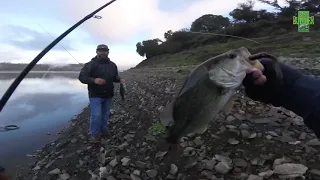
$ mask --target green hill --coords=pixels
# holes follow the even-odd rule
[[[269,36],[258,38],[251,38],[255,41],[259,42],[259,44],[245,40],[230,39],[228,42],[222,43],[217,43],[193,48],[176,53],[172,54],[168,53],[150,58],[143,61],[136,66],[136,68],[145,67],[153,67],[176,66],[182,66],[199,64],[209,58],[227,51],[234,48],[238,48],[242,46],[247,47],[251,53],[255,53],[265,51],[273,54],[277,56],[294,57],[320,57],[320,30],[315,32],[303,33],[292,33],[280,35],[273,36]]]

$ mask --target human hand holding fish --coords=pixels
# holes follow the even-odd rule
[[[126,84],[126,83],[125,79],[120,79],[120,83],[124,85]]]
[[[253,83],[257,85],[261,85],[265,83],[267,80],[266,76],[265,76],[261,70],[254,68],[252,69],[251,69],[247,71],[247,75],[252,77],[253,79]]]
[[[263,66],[258,59],[265,57],[272,59],[277,78],[282,79],[282,73],[276,58],[266,53],[260,53],[252,55],[250,53],[244,46],[240,48],[231,50],[215,57],[211,58],[197,66],[188,76],[175,99],[166,106],[160,114],[160,121],[167,127],[168,133],[166,141],[171,144],[178,144],[181,137],[191,133],[197,133],[201,134],[205,132],[209,123],[214,120],[217,114],[222,111],[228,112],[232,105],[233,96],[241,85],[243,80],[246,76],[247,72],[252,72],[256,78],[256,83],[263,83],[266,79],[262,74]]]

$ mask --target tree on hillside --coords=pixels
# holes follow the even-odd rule
[[[236,21],[234,22],[240,22],[253,23],[262,20],[270,21],[275,19],[275,14],[270,12],[267,12],[267,10],[253,10],[254,4],[255,3],[251,0],[249,0],[245,3],[241,3],[237,5],[239,6],[228,14]]]
[[[136,44],[136,52],[141,56],[146,56],[146,58],[150,58],[154,56],[158,55],[159,51],[158,49],[159,47],[159,43],[162,42],[160,39],[152,39],[150,40],[142,41],[142,43],[140,42]]]
[[[164,38],[167,40],[172,36],[173,32],[172,30],[168,30],[168,31],[164,33]]]
[[[304,1],[301,6],[301,9],[309,10],[311,12],[315,14],[320,12],[320,1],[318,0],[306,0],[308,1]]]
[[[212,32],[214,31],[223,29],[229,26],[230,24],[229,18],[221,16],[222,15],[205,14],[207,15],[204,15],[195,20],[192,24],[190,30],[196,32]]]
[[[319,12],[320,5],[319,7],[320,1],[318,0],[304,0],[300,1],[294,0],[286,0],[286,6],[282,7],[279,5],[278,0],[259,0],[259,1],[270,5],[274,7],[278,10],[280,11],[279,14],[279,16],[283,17],[292,18],[292,16],[296,14],[298,10],[307,10],[313,13]]]
[[[144,47],[141,42],[138,42],[136,45],[136,51],[140,56],[144,57],[145,55],[145,51]]]
[[[257,19],[258,12],[253,10],[254,4],[255,3],[251,0],[250,0],[245,3],[239,3],[237,8],[230,12],[229,14],[235,21],[236,22],[243,22],[250,23],[255,22],[259,19]]]

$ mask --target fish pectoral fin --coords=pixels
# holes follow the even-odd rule
[[[202,127],[197,131],[199,134],[203,134],[207,129],[207,125],[206,125]]]
[[[232,108],[234,104],[234,102],[236,98],[235,96],[232,96],[227,102],[223,108],[223,110],[225,114],[229,114],[230,113]]]
[[[166,105],[160,113],[160,119],[161,123],[165,126],[169,126],[174,123],[173,114],[173,110],[174,102],[176,101],[171,101],[170,103]]]

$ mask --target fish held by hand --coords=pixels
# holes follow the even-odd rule
[[[263,65],[258,61],[258,57],[252,57],[247,48],[242,47],[240,48],[231,50],[222,54],[209,59],[196,67],[188,76],[175,99],[166,106],[160,114],[160,119],[163,125],[167,127],[168,134],[166,141],[171,144],[175,144],[179,143],[181,137],[191,133],[197,133],[201,134],[205,132],[210,121],[214,120],[218,113],[223,110],[228,113],[232,107],[234,96],[246,75],[247,71],[254,68],[262,70],[264,69]]]

